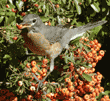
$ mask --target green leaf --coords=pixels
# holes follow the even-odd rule
[[[106,90],[108,91],[105,91],[105,94],[108,95],[110,94],[110,91]]]
[[[28,87],[29,85],[28,80],[25,80],[24,82]]]
[[[8,25],[7,21],[8,23],[8,17],[6,15],[5,20],[5,21],[4,25],[7,26]]]
[[[15,17],[13,16],[9,17],[7,20],[7,24],[9,24],[15,20]]]
[[[96,101],[101,101],[101,99],[104,94],[102,93],[100,93],[99,96],[98,96],[95,98],[99,100]]]
[[[70,66],[66,65],[62,68],[64,69],[68,69],[69,67]]]
[[[77,11],[80,16],[81,13],[81,6],[80,8],[78,0],[74,0],[75,2]]]
[[[92,17],[93,17],[98,13],[94,12],[89,15]]]
[[[5,12],[0,12],[0,16],[5,15]]]
[[[43,23],[44,22],[45,22],[49,20],[49,17],[45,18],[47,17],[40,17]]]
[[[106,0],[108,6],[110,6],[110,0]]]
[[[79,42],[79,41],[82,36],[79,37],[71,41],[71,44],[75,43],[74,44],[77,42]]]
[[[46,5],[46,11],[45,16],[46,18],[49,14],[49,4]]]
[[[14,91],[19,92],[20,88],[20,86],[17,86],[17,89]]]
[[[87,68],[92,68],[92,64],[88,64],[90,65],[82,65]]]
[[[42,9],[45,13],[46,7],[46,5],[44,4]]]
[[[67,14],[66,17],[69,18],[74,16],[74,14]]]
[[[91,81],[92,81],[91,75],[90,77],[88,74],[83,73],[82,75],[86,80],[90,82]]]
[[[50,93],[51,91],[51,89],[49,87],[47,90],[47,93]]]
[[[4,17],[5,16],[1,16],[0,19],[0,23],[3,21]]]
[[[17,0],[16,3],[16,4],[19,10],[20,9],[23,7],[24,3],[23,1],[18,2]]]
[[[63,3],[66,4],[66,0],[62,0]]]
[[[87,0],[86,3],[88,5],[90,5],[92,1],[93,0]]]
[[[76,22],[76,18],[74,18],[71,23],[71,25],[74,25]]]
[[[4,59],[10,58],[10,55],[6,54],[5,54],[3,58]]]
[[[68,63],[68,59],[69,59],[68,55],[67,55],[63,57],[66,64]]]
[[[52,20],[51,25],[54,26],[55,26],[55,19],[53,17]]]
[[[94,3],[90,5],[93,9],[94,11],[99,12],[100,12],[100,8],[99,8],[98,4]]]
[[[12,0],[7,0],[12,4],[13,6],[13,4]]]

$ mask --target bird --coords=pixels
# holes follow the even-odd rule
[[[42,84],[48,76],[54,69],[54,59],[62,52],[63,48],[68,49],[69,49],[69,45],[68,45],[70,41],[75,39],[80,36],[84,36],[83,35],[86,31],[98,26],[106,23],[107,22],[106,20],[102,21],[103,20],[91,23],[93,22],[91,22],[85,25],[75,28],[72,29],[66,28],[55,26],[49,26],[44,24],[39,16],[35,14],[28,14],[23,17],[23,22],[17,25],[19,26],[23,26],[18,28],[21,29],[23,32],[23,29],[25,29],[27,30],[26,33],[22,33],[23,39],[24,37],[25,44],[29,49],[30,50],[34,53],[38,55],[47,56],[50,60],[50,69],[46,76],[41,80],[40,80],[37,88],[37,92],[40,86],[41,88],[43,84]],[[37,77],[36,79],[38,80]]]

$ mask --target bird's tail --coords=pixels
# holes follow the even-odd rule
[[[72,33],[71,31],[71,36],[73,36],[69,39],[72,40],[78,37],[83,35],[85,31],[89,30],[100,25],[102,25],[108,21],[96,21],[98,22],[93,22],[92,24],[92,22],[85,25],[81,26],[77,28],[71,29]]]

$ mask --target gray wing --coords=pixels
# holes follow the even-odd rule
[[[43,28],[43,32],[41,33],[44,33],[44,36],[47,37],[45,38],[49,40],[50,44],[53,44],[57,42],[61,42],[60,41],[63,37],[69,30],[68,28],[64,28],[55,26],[46,26]]]

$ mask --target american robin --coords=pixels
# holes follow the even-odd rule
[[[53,70],[54,68],[54,59],[61,53],[63,48],[64,48],[68,49],[68,45],[71,40],[73,40],[78,37],[83,35],[85,31],[89,30],[93,28],[103,24],[107,22],[108,21],[98,21],[93,23],[89,23],[86,25],[81,26],[77,28],[71,29],[61,27],[53,26],[49,26],[44,24],[38,15],[34,14],[28,14],[23,17],[23,22],[18,25],[18,26],[22,26],[21,29],[23,30],[25,27],[28,31],[29,32],[22,34],[23,38],[24,36],[25,44],[32,52],[37,54],[38,55],[45,55],[49,57],[50,59],[50,70],[48,74],[39,82],[39,86],[38,87],[43,84],[41,84]]]

